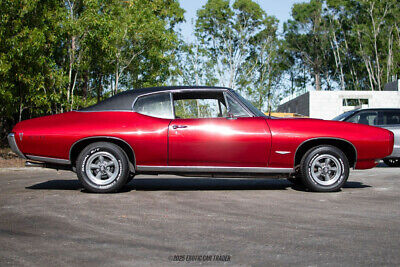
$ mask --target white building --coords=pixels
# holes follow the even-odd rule
[[[385,85],[385,91],[310,91],[298,96],[291,96],[282,100],[277,110],[279,112],[283,112],[296,113],[308,116],[312,118],[331,119],[344,112],[357,108],[400,108],[400,79],[396,82]]]

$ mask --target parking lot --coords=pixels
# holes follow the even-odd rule
[[[309,193],[283,179],[229,179],[183,178],[172,176],[138,176],[124,188],[124,192],[116,194],[91,194],[83,191],[74,173],[42,169],[0,169],[0,265],[109,265],[113,264],[122,265],[176,265],[182,264],[229,265],[304,265],[400,265],[400,169],[381,167],[365,171],[352,171],[349,180],[340,193]]]

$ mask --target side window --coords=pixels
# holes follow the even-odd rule
[[[249,115],[247,111],[238,103],[232,98],[228,95],[226,95],[226,97],[228,104],[229,109],[229,113],[236,117],[249,117]]]
[[[382,111],[382,118],[380,122],[379,121],[379,125],[393,125],[400,124],[400,111],[392,110]]]
[[[139,97],[135,103],[133,108],[135,112],[146,115],[154,117],[169,119],[173,119],[173,113],[171,99],[169,93],[158,93]]]
[[[227,109],[224,97],[223,92],[202,91],[194,92],[173,93],[175,116],[177,118],[208,118],[227,117]]]
[[[349,119],[347,121],[349,122],[362,124],[369,125],[378,125],[378,112],[372,111],[366,111],[364,112],[360,112],[353,116]]]

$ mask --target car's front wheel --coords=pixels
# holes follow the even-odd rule
[[[385,159],[383,160],[386,165],[390,167],[400,167],[400,158],[391,158],[389,159]]]
[[[129,176],[129,168],[127,156],[120,147],[114,144],[105,142],[97,142],[89,145],[80,153],[76,163],[77,176],[85,188],[90,192],[102,193],[117,192],[127,183]]]
[[[302,158],[300,166],[301,178],[304,185],[312,191],[319,192],[330,192],[339,190],[347,180],[349,175],[349,164],[346,155],[339,149],[333,146],[323,145],[310,149]]]

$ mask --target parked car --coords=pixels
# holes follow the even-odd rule
[[[394,146],[393,153],[387,157],[382,160],[390,167],[400,167],[400,109],[378,108],[372,108],[368,109],[357,109],[346,112],[332,119],[338,121],[343,121],[362,124],[384,128],[389,130],[394,133]]]
[[[347,180],[350,168],[367,169],[376,166],[378,160],[391,155],[393,147],[393,133],[384,129],[350,123],[301,118],[278,118],[268,117],[232,89],[212,87],[190,87],[180,86],[137,89],[123,92],[93,106],[80,110],[23,121],[17,124],[8,137],[10,146],[19,156],[28,160],[27,165],[74,170],[84,187],[90,192],[114,192],[119,190],[137,174],[164,174],[226,176],[231,177],[295,175],[310,190],[323,192],[339,190]]]

